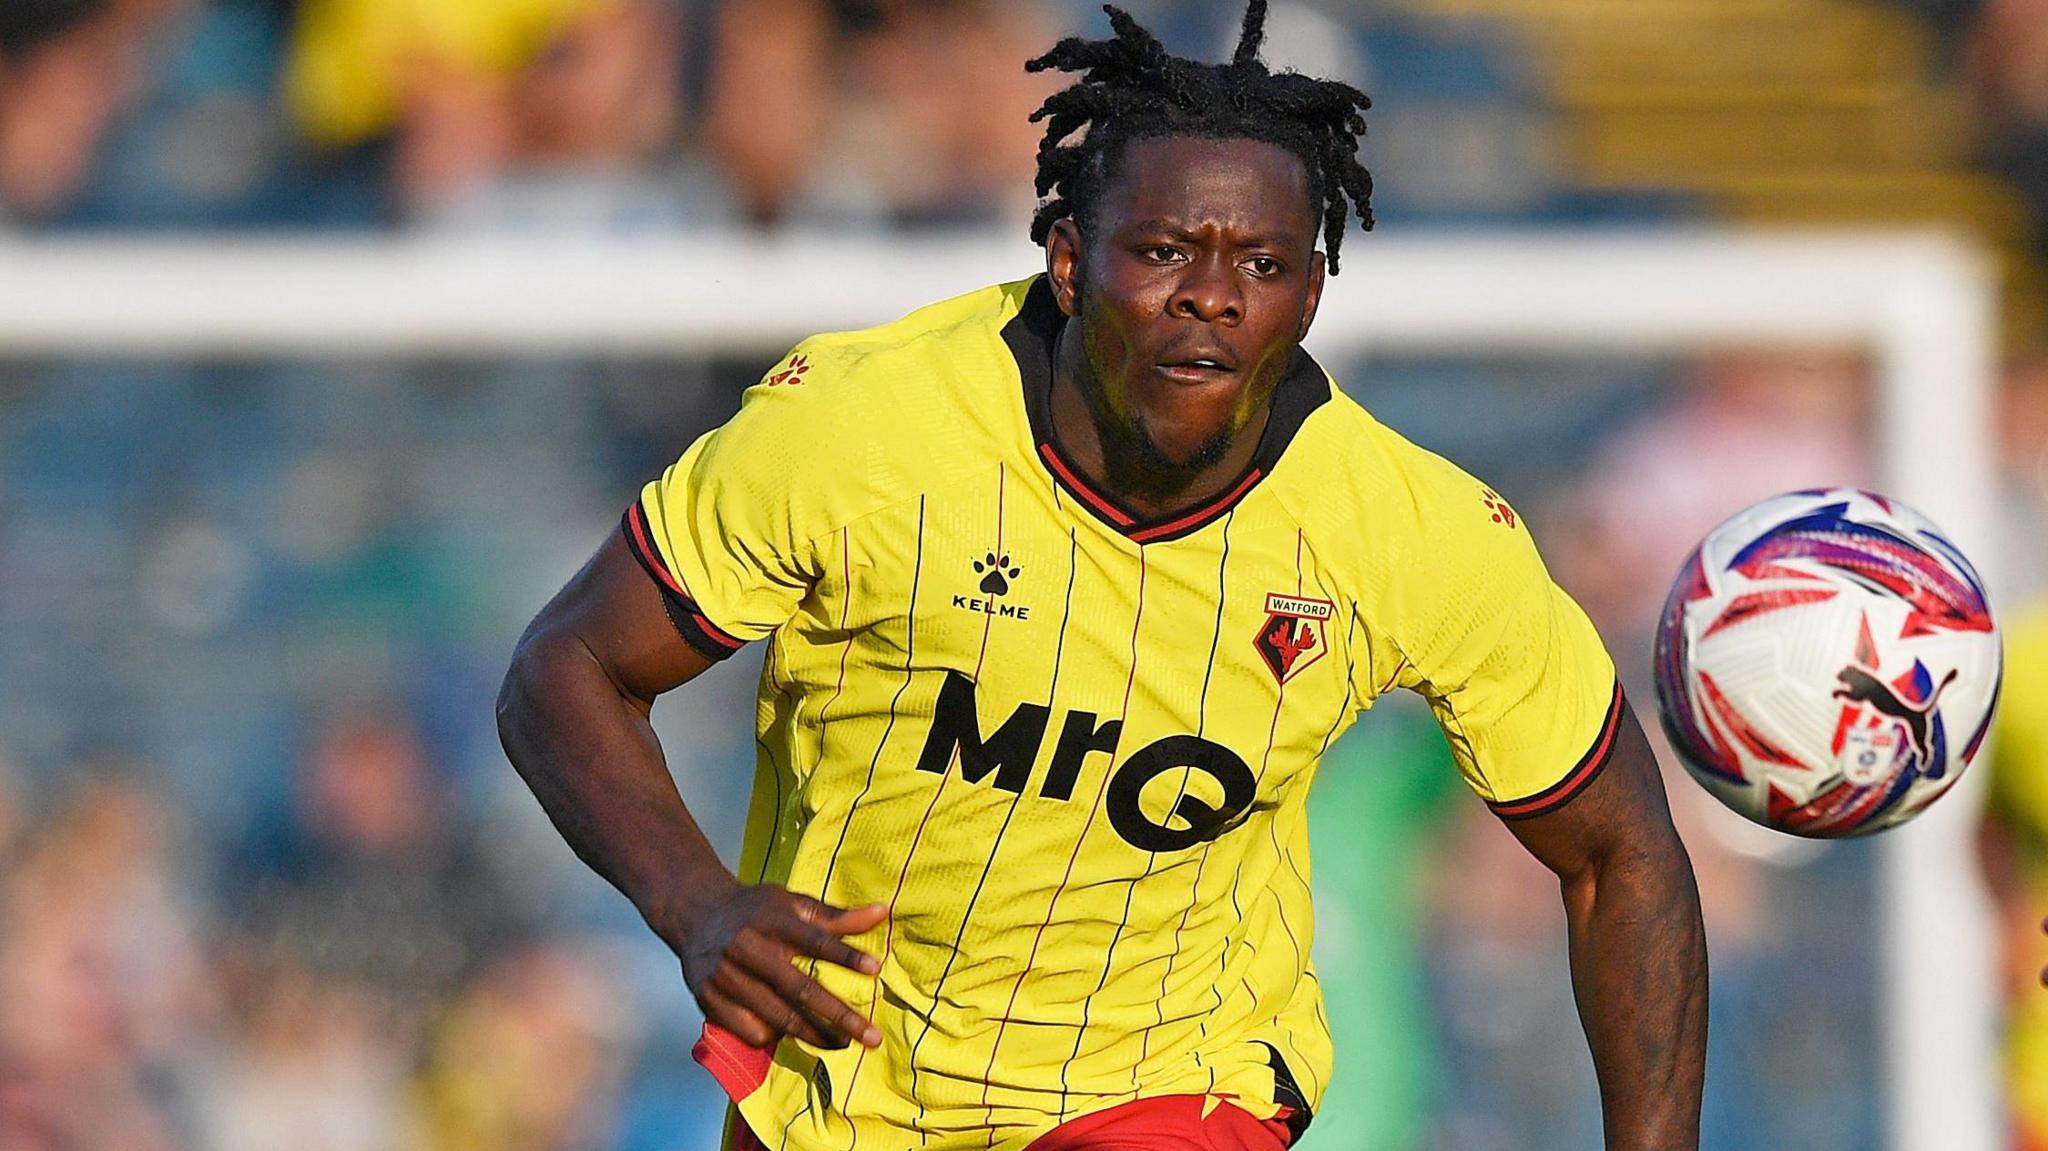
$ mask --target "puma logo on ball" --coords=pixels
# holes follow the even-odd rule
[[[1930,694],[1926,702],[1917,706],[1906,701],[1893,686],[1880,680],[1866,670],[1852,665],[1842,670],[1838,676],[1843,685],[1833,693],[1834,697],[1867,705],[1882,714],[1901,721],[1906,727],[1909,739],[1922,767],[1932,775],[1939,776],[1942,766],[1933,764],[1930,737],[1930,719],[1943,692],[1957,677],[1957,671],[1951,670]]]

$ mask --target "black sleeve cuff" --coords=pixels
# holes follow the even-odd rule
[[[652,543],[643,507],[637,500],[626,512],[622,520],[622,528],[630,551],[660,589],[667,615],[683,640],[701,654],[715,662],[728,658],[743,647],[746,641],[730,635],[714,625],[687,593]]]
[[[1599,775],[1611,757],[1623,710],[1623,693],[1617,681],[1601,731],[1590,749],[1564,778],[1540,792],[1524,798],[1502,802],[1489,802],[1488,806],[1501,819],[1511,821],[1533,818],[1558,810],[1585,790]]]

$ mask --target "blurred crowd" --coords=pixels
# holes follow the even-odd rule
[[[274,839],[240,855],[227,875],[204,876],[195,866],[189,830],[135,764],[87,763],[39,805],[8,794],[0,916],[0,1147],[259,1150],[267,1148],[567,1148],[595,1146],[616,1106],[636,1032],[603,949],[521,927],[512,891],[445,816],[416,739],[384,719],[357,718],[323,732],[296,784],[291,816]]]
[[[1107,30],[1098,4],[1078,0],[12,0],[0,14],[0,220],[27,227],[534,227],[630,230],[787,226],[878,227],[1019,223],[1028,218],[1037,130],[1026,117],[1059,80],[1020,68],[1067,29]],[[1381,218],[1630,220],[1667,215],[1673,196],[1576,191],[1557,170],[1555,133],[1532,104],[1531,71],[1504,28],[1408,19],[1401,4],[1280,0],[1270,25],[1269,60],[1370,85],[1383,109],[1371,148],[1387,160],[1380,198]],[[1176,50],[1215,58],[1234,37],[1238,11],[1202,0],[1131,0],[1127,4]]]
[[[634,488],[730,411],[758,363],[271,364],[29,363],[0,358],[0,1139],[4,1150],[663,1151],[712,1145],[722,1099],[687,1057],[697,1021],[671,957],[554,837],[496,750],[489,701],[518,628],[610,528]],[[1049,0],[0,0],[0,229],[39,235],[101,228],[644,230],[1023,226],[1038,132],[1025,118],[1054,82],[1016,66],[1069,28],[1100,29],[1094,4]],[[1557,1151],[1594,1145],[1599,1118],[1567,981],[1554,883],[1457,784],[1425,713],[1390,707],[1334,750],[1314,802],[1321,959],[1344,1077],[1376,1087],[1333,1096],[1304,1151]],[[1338,367],[1339,378],[1387,422],[1490,479],[1528,514],[1557,574],[1599,621],[1646,716],[1649,630],[1673,570],[1700,534],[1753,498],[1872,477],[1868,364],[1841,349],[1728,349],[1686,360],[1377,359]],[[1707,1148],[1874,1151],[1881,1139],[1871,845],[1817,846],[1755,831],[1677,778],[1670,790],[1701,875],[1716,959]],[[1668,221],[1700,210],[1685,196],[1575,186],[1533,98],[1525,45],[1482,22],[1421,20],[1425,0],[1281,0],[1269,57],[1366,84],[1382,104],[1369,145],[1386,222]],[[1983,856],[2007,931],[2016,1148],[2048,1151],[2048,1008],[2032,988],[2048,879],[2048,732],[2048,617],[2017,608],[2048,593],[2048,370],[2016,360],[2001,394],[2011,681]],[[1974,160],[2048,206],[2048,1],[1911,0],[1942,35],[1980,132]],[[723,847],[735,847],[751,761],[749,669],[739,659],[656,712],[681,789]],[[1131,0],[1174,50],[1217,56],[1238,8],[1205,0]]]
[[[698,228],[791,221],[978,222],[1027,202],[1034,133],[1025,118],[1050,88],[1020,63],[1050,43],[1059,27],[1044,5],[902,0],[194,0],[12,0],[0,17],[0,211],[20,223],[344,226],[435,222]]]
[[[504,1151],[679,1151],[715,1140],[722,1098],[687,1056],[697,1021],[672,956],[558,841],[497,750],[490,701],[518,628],[612,525],[633,484],[735,399],[707,366],[576,365],[437,367],[43,365],[0,366],[0,841],[0,1146],[12,1151]],[[736,829],[747,791],[749,688],[744,671],[710,681],[660,718],[688,795],[709,826]]]
[[[1964,70],[1983,128],[1985,162],[2019,188],[2040,219],[2048,205],[2048,6],[2037,0],[1985,0],[1964,24]],[[2037,241],[2048,251],[2048,233],[2037,232]]]
[[[1025,217],[1037,131],[1025,117],[1058,79],[1024,74],[1019,64],[1068,29],[1102,30],[1102,15],[1091,0],[11,0],[0,13],[0,219],[21,226],[531,226],[663,229],[803,224],[873,227],[988,223]],[[1278,0],[1267,56],[1278,63],[1365,84],[1380,104],[1370,154],[1382,171],[1382,219],[1628,220],[1693,215],[1711,206],[1684,182],[1581,180],[1601,163],[1546,104],[1544,40],[1508,6],[1427,0]],[[1970,106],[1968,155],[2040,208],[2048,204],[2048,13],[2039,0],[1896,0],[1926,16],[1951,86]],[[1196,0],[1131,0],[1127,4],[1176,50],[1214,57],[1234,34],[1235,7]]]

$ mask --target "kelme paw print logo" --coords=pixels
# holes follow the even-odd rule
[[[766,382],[769,387],[802,384],[809,367],[807,356],[799,354],[792,357],[784,368],[769,376]]]
[[[1513,528],[1518,524],[1517,515],[1504,499],[1490,489],[1482,487],[1483,501],[1491,514],[1492,522]]]
[[[1010,581],[1018,578],[1021,574],[1021,568],[1012,566],[1011,556],[1006,555],[999,557],[991,551],[981,560],[973,561],[973,569],[977,574],[985,573],[979,585],[979,590],[986,594],[998,597],[1006,596],[1010,589]]]

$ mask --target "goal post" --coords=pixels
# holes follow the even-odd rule
[[[928,302],[1040,269],[1043,255],[1027,244],[977,237],[854,238],[798,234],[774,238],[553,239],[499,238],[333,239],[109,238],[0,241],[0,357],[132,356],[250,358],[777,352],[808,333],[883,322]],[[1937,234],[1773,234],[1701,230],[1622,233],[1498,233],[1379,237],[1363,242],[1324,299],[1310,347],[1335,359],[1364,352],[1677,352],[1723,344],[1836,343],[1866,348],[1875,366],[1881,483],[1943,524],[1987,572],[1997,570],[1993,409],[1996,291],[1987,260],[1964,241]],[[1993,919],[1976,873],[1971,837],[1983,785],[1980,770],[1920,819],[1881,838],[1883,1078],[1891,1151],[2000,1151],[2002,1130]]]

